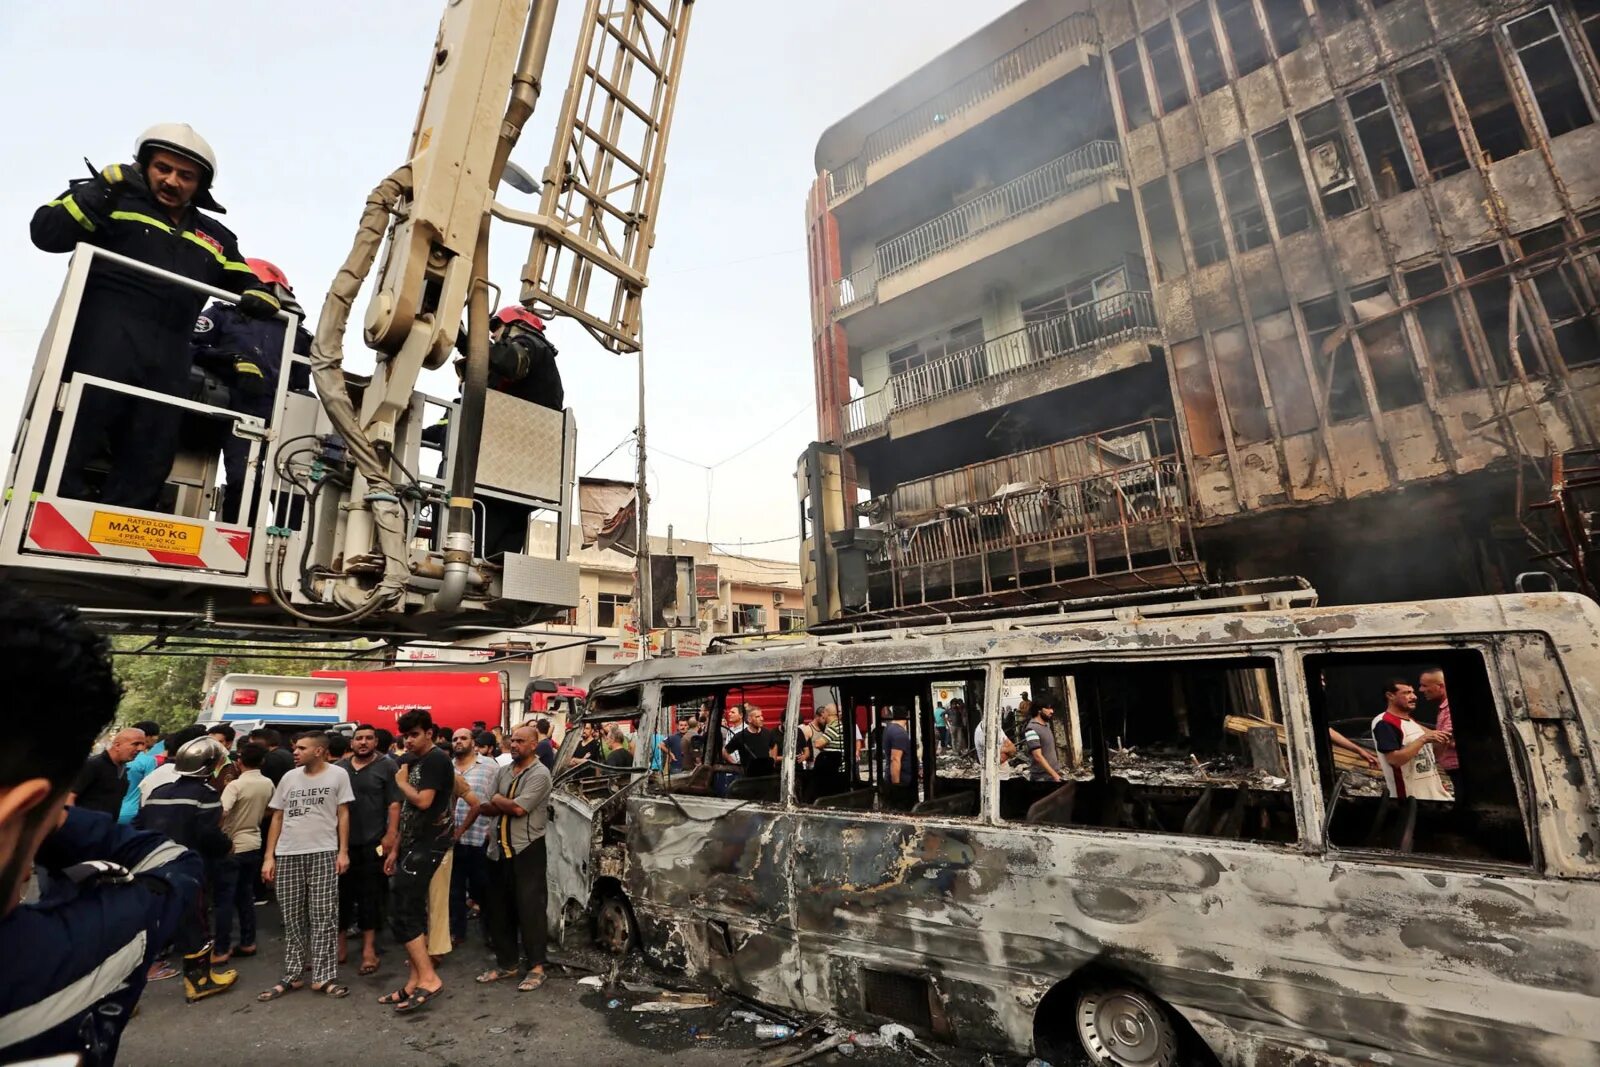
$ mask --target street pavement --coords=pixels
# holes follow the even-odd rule
[[[648,994],[602,991],[578,984],[593,969],[605,974],[613,959],[588,950],[559,950],[556,955],[582,966],[550,968],[551,978],[537,992],[519,993],[513,981],[481,986],[472,981],[491,961],[476,937],[450,954],[440,966],[447,992],[415,1014],[399,1015],[375,1001],[404,980],[405,964],[398,946],[388,945],[377,975],[357,977],[358,950],[339,974],[352,993],[335,1000],[302,989],[271,1003],[258,1003],[255,995],[274,984],[282,966],[281,926],[275,906],[258,907],[260,954],[233,962],[241,977],[234,989],[190,1006],[184,1002],[181,977],[150,985],[124,1037],[118,1062],[128,1067],[168,1067],[172,1064],[232,1063],[302,1067],[327,1064],[393,1067],[480,1067],[523,1059],[545,1065],[599,1066],[666,1062],[747,1067],[803,1050],[802,1044],[762,1050],[751,1022],[729,1017],[746,1006],[717,995],[713,1007],[662,1014],[633,1013],[630,1006],[653,998]],[[916,1061],[906,1054],[862,1048],[846,1060],[831,1052],[808,1063],[902,1067]],[[672,981],[633,962],[623,977],[633,980]]]

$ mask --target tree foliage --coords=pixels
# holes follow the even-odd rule
[[[137,653],[151,643],[148,637],[113,636],[114,668],[125,691],[116,719],[123,724],[153,719],[167,732],[195,721],[205,696],[207,670],[216,654],[216,649],[200,649],[173,641],[157,649]],[[225,657],[227,663],[219,672],[303,677],[318,669],[358,670],[384,666],[383,645],[374,647],[373,655],[357,659],[348,658],[348,653],[322,651],[318,655],[285,657],[292,647],[242,643]],[[346,646],[352,652],[369,648],[370,642],[355,642]],[[186,651],[193,654],[166,654]]]

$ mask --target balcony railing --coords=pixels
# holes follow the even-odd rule
[[[987,380],[1135,338],[1160,336],[1152,295],[1145,291],[1122,293],[1072,309],[892,376],[884,388],[850,403],[844,412],[845,437],[869,431],[884,422],[892,412],[919,405],[982,383]]]
[[[950,354],[890,378],[891,410],[900,410],[965,389],[984,380],[1053,361],[1061,357],[1098,348],[1137,334],[1155,335],[1158,331],[1152,296],[1147,292],[1128,292],[1099,300],[991,339],[984,344]]]
[[[843,277],[836,283],[835,294],[835,311],[842,312],[875,300],[879,273],[878,263],[874,260],[866,266]]]
[[[845,405],[842,424],[846,438],[860,434],[882,424],[886,420],[888,413],[887,403],[888,391],[882,389],[852,400]]]
[[[1120,576],[1154,576],[1164,581],[1196,574],[1191,531],[1191,504],[1186,471],[1177,454],[1172,426],[1166,419],[1149,421],[989,461],[906,484],[876,503],[886,537],[878,555],[868,563],[874,610],[902,610],[972,598],[1048,596],[1047,590],[1082,581],[1116,584]]]
[[[987,66],[942,91],[866,136],[860,155],[830,173],[830,202],[835,202],[858,191],[864,184],[868,165],[895,152],[990,97],[1016,83],[1061,54],[1099,40],[1094,17],[1080,11],[1054,24]]]
[[[1093,141],[1082,146],[895,237],[877,248],[873,262],[837,283],[835,308],[839,313],[876,298],[877,281],[917,265],[984,232],[1033,211],[1095,181],[1124,173],[1119,144],[1111,141]]]
[[[1138,526],[1189,518],[1183,463],[1172,455],[1128,465],[1117,472],[1090,476],[1081,480],[1020,490],[981,503],[960,506],[963,514],[929,520],[889,540],[889,555],[893,567],[933,563]]]

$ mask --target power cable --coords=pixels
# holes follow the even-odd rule
[[[714,470],[742,456],[768,440],[812,408],[812,403],[808,401],[792,414],[763,436],[715,463],[707,464],[670,453],[657,446],[652,446],[652,451],[656,454],[692,466],[708,470]]]

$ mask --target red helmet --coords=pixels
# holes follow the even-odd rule
[[[286,276],[281,269],[272,263],[263,259],[255,258],[248,258],[244,260],[261,283],[270,284],[275,283],[282,286],[286,289],[292,289]]]
[[[521,323],[543,333],[545,326],[543,320],[521,305],[510,305],[499,310],[493,317],[493,325],[498,326],[506,325],[514,322]]]

